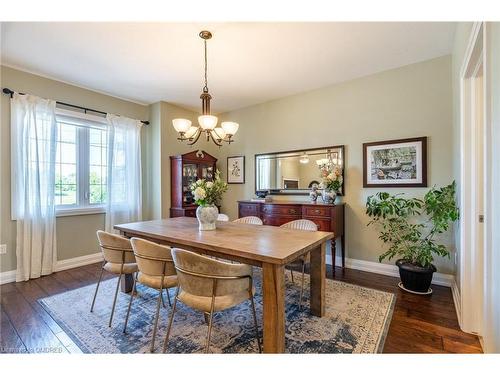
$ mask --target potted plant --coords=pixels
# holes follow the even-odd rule
[[[320,183],[320,187],[323,188],[322,198],[325,203],[334,203],[337,195],[341,187],[343,182],[342,171],[341,167],[334,165],[330,163],[325,163],[320,165],[319,164],[320,174],[321,179],[322,177],[322,182]]]
[[[194,197],[195,202],[198,206],[196,214],[199,224],[199,230],[215,230],[217,218],[219,212],[217,207],[220,203],[222,198],[222,194],[227,191],[228,187],[226,183],[220,179],[220,171],[216,171],[214,181],[208,181],[204,179],[199,179],[190,186],[191,191]]]
[[[366,205],[366,213],[372,218],[368,225],[376,225],[380,227],[380,233],[379,238],[385,243],[389,245],[389,249],[378,258],[380,262],[386,258],[391,259],[398,255],[397,263],[403,288],[414,293],[426,294],[431,293],[430,286],[436,267],[432,264],[434,255],[451,257],[449,251],[443,244],[439,243],[439,235],[447,231],[451,223],[457,221],[459,217],[459,212],[455,199],[455,182],[442,188],[433,188],[425,194],[423,200],[415,198],[403,198],[401,194],[391,195],[384,191],[368,197]]]

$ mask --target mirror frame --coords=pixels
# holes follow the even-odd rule
[[[298,153],[302,152],[322,150],[331,149],[337,148],[341,150],[343,157],[343,165],[342,172],[343,182],[341,190],[337,195],[342,196],[345,194],[345,178],[346,160],[345,145],[335,145],[337,146],[318,147],[303,149],[289,150],[273,152],[261,153],[254,155],[254,187],[256,195],[258,191],[263,191],[257,189],[257,157],[267,155],[276,155],[286,153]],[[269,195],[309,195],[310,189],[269,189]]]

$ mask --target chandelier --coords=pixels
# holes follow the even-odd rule
[[[187,141],[189,145],[194,145],[199,139],[204,132],[207,142],[211,140],[220,147],[225,142],[229,143],[233,142],[233,137],[236,133],[239,127],[239,123],[228,121],[222,122],[219,128],[217,125],[218,117],[211,115],[210,104],[212,97],[209,93],[207,81],[207,40],[212,38],[211,32],[207,31],[201,31],[198,36],[204,40],[204,86],[200,98],[202,101],[202,114],[198,118],[198,126],[192,124],[191,120],[179,118],[172,120],[173,127],[179,134],[178,140],[183,141]]]

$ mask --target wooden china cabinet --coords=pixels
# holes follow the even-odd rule
[[[174,156],[170,156],[171,170],[171,200],[170,217],[180,217],[182,216],[195,217],[197,208],[190,190],[189,186],[198,179],[213,180],[216,169],[216,165],[217,159],[204,151],[198,150],[186,154]]]

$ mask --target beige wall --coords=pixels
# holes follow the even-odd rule
[[[233,144],[222,147],[219,167],[225,172],[226,155],[246,155],[246,185],[231,185],[223,203],[223,211],[233,219],[237,216],[237,200],[254,197],[254,154],[259,153],[346,144],[346,195],[341,200],[346,203],[346,241],[347,257],[375,262],[383,250],[375,229],[366,227],[368,219],[365,213],[365,198],[381,189],[363,189],[362,184],[362,142],[422,136],[429,136],[429,186],[449,184],[453,178],[453,151],[451,60],[450,55],[435,59],[399,68],[317,90],[226,113],[220,117],[240,122],[240,129]],[[440,272],[454,273],[453,254],[451,260],[439,259],[435,262]],[[392,193],[403,192],[408,196],[422,196],[428,189],[418,188],[394,189],[386,189]],[[453,238],[449,233],[444,240],[453,248]]]
[[[3,66],[1,66],[1,87],[8,87],[19,92],[24,92],[43,97],[122,115],[147,121],[149,115],[148,107],[98,93]],[[15,244],[16,240],[16,223],[11,220],[10,213],[10,108],[9,97],[2,94],[1,99],[0,128],[0,199],[1,203],[0,208],[0,243],[7,244],[7,254],[0,255],[0,272],[16,269],[16,264]],[[104,214],[95,215],[84,215],[58,218],[56,227],[57,235],[58,259],[62,260],[98,252],[95,231],[104,228]],[[149,129],[143,127],[143,142],[147,139]],[[143,143],[143,155],[147,150],[147,145]],[[148,189],[146,179],[144,179],[144,189]],[[147,163],[145,163],[143,171],[148,171]],[[147,210],[145,215],[149,216]]]

